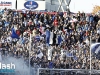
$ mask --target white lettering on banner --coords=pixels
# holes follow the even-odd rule
[[[25,6],[31,7],[31,6],[32,5],[27,5]],[[32,7],[36,7],[36,5],[33,5]]]
[[[31,9],[31,10],[45,10],[45,1],[32,1],[32,2],[29,2],[24,0],[17,0],[17,3],[18,5],[17,5],[17,8],[18,10],[22,10],[22,9],[29,10]],[[27,8],[30,8],[30,9],[27,9]],[[25,3],[27,3],[25,4]],[[27,7],[27,8],[26,8]],[[32,9],[31,9],[32,8]],[[33,8],[34,8],[34,9]]]
[[[16,4],[16,0],[0,0],[0,9],[4,9],[5,8],[10,9],[8,8],[12,9],[15,9],[16,7],[15,8]]]
[[[9,64],[4,64],[0,62],[0,73],[15,73],[15,64],[11,64],[13,63]]]
[[[0,61],[0,69],[15,69],[15,64],[11,64],[13,63],[9,64],[2,64]]]

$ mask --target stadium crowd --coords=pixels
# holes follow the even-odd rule
[[[24,58],[24,59],[27,65],[29,60],[30,40],[30,32],[31,34],[31,40],[30,63],[33,68],[36,65],[41,68],[46,68],[73,69],[89,69],[90,67],[90,37],[93,43],[94,42],[100,42],[100,26],[99,17],[98,15],[82,13],[72,14],[71,12],[69,15],[61,13],[54,14],[42,13],[37,12],[35,13],[31,11],[23,11],[19,12],[17,11],[13,11],[9,9],[4,9],[4,10],[0,12],[0,48],[2,55],[3,58],[8,57],[14,57],[18,59],[19,58]],[[100,69],[100,62],[96,57],[92,57],[92,69]],[[13,36],[13,34],[12,31],[13,28],[16,32]],[[17,36],[15,34],[16,34],[20,37],[15,37]]]

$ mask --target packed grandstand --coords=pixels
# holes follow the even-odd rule
[[[12,57],[17,60],[17,59],[21,59],[23,60],[25,65],[29,66],[29,61],[32,69],[33,68],[35,67],[40,68],[59,69],[90,69],[90,45],[90,41],[95,42],[100,42],[100,23],[99,21],[100,17],[97,15],[91,14],[87,14],[83,12],[75,13],[71,13],[69,14],[61,12],[42,12],[22,11],[14,11],[10,9],[4,9],[4,10],[0,12],[0,50],[2,58],[0,58],[0,61],[5,61],[10,58]],[[100,59],[99,55],[97,56],[93,56],[92,59],[92,66],[91,68],[94,69],[99,70],[100,68]],[[57,73],[51,73],[50,75],[66,75],[66,73],[69,75],[77,75],[77,74],[69,72],[69,74],[66,72],[58,73],[58,70]],[[31,45],[30,44],[30,33],[31,35]],[[48,75],[50,74],[42,74],[42,73],[39,75]],[[49,71],[47,71],[43,73],[47,73]],[[29,55],[30,57],[30,62],[29,60]],[[30,45],[31,47],[31,49],[30,49]],[[0,74],[1,75],[4,73]]]

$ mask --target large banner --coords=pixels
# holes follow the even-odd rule
[[[16,4],[16,0],[0,0],[0,9],[5,9],[3,8],[11,9],[15,9]]]
[[[20,10],[24,9],[29,10],[45,10],[45,1],[33,1],[21,0],[17,0],[17,9]]]

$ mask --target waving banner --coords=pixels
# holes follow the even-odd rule
[[[91,45],[91,49],[92,53],[96,56],[96,58],[100,60],[100,43],[95,43]]]

